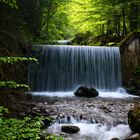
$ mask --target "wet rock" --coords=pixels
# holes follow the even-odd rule
[[[61,136],[65,136],[65,133],[63,132],[60,133]]]
[[[132,109],[128,112],[128,123],[132,131],[140,134],[140,107],[136,107]]]
[[[140,140],[140,135],[139,134],[135,134],[133,135],[132,135],[125,139],[123,140]]]
[[[20,111],[19,116],[24,117],[26,116],[25,112],[21,112]]]
[[[134,95],[140,96],[140,82],[139,77],[138,77],[134,75],[133,76],[132,80],[131,78],[129,82],[128,80],[127,88],[126,89],[127,93]]]
[[[126,89],[127,93],[134,95],[140,96],[140,92],[139,88],[132,86]]]
[[[61,131],[67,133],[71,134],[76,133],[80,131],[79,127],[70,125],[63,125],[61,129]]]
[[[42,121],[43,123],[43,127],[41,128],[45,128],[44,129],[49,127],[53,121],[54,120],[50,117],[47,118]]]
[[[112,138],[114,139],[110,139],[113,140],[120,140],[117,138]]]
[[[133,94],[137,92],[137,90],[134,86],[130,86],[132,87],[127,88],[127,92],[131,94]]]
[[[113,111],[112,110],[107,108],[108,107],[102,106],[99,108],[102,109],[105,113],[109,113]]]
[[[67,116],[67,120],[69,124],[71,120],[70,116]]]
[[[98,91],[94,88],[80,87],[79,87],[74,94],[75,96],[82,97],[95,97],[99,95]]]

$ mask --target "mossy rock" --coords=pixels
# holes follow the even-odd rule
[[[130,127],[133,132],[138,133],[140,134],[140,107],[136,107],[132,109],[131,109],[128,114],[128,123]]]
[[[134,134],[134,135],[127,137],[129,138],[123,139],[126,140],[140,140],[140,135],[138,134]]]
[[[115,42],[109,42],[108,41],[107,46],[117,46],[119,45]]]

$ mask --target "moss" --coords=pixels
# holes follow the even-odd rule
[[[119,45],[115,42],[111,42],[107,43],[107,46],[115,46]]]
[[[138,133],[140,134],[140,107],[136,107],[136,108],[131,109],[128,114],[128,122],[130,127],[133,132]]]
[[[125,37],[121,40],[119,44],[121,44],[119,46],[122,53],[124,51],[125,47],[127,47],[136,37],[140,37],[140,32],[136,31],[132,31],[134,32],[131,32]]]
[[[91,32],[87,32],[85,33],[77,33],[72,41],[72,44],[85,45],[98,46],[96,45],[101,46],[112,46],[116,45],[114,46],[118,45],[118,43],[122,40],[123,36],[119,36],[113,35],[110,36],[106,35],[94,36]]]
[[[135,69],[134,76],[139,77],[140,77],[140,65],[138,65]]]
[[[127,92],[131,94],[140,96],[140,65],[138,65],[137,67],[136,65],[134,72],[133,71],[132,76],[130,80],[128,81],[127,86]]]
[[[128,39],[132,36],[133,36],[134,32],[130,32],[126,37],[121,40],[120,45],[121,46],[123,46]]]

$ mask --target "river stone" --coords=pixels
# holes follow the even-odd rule
[[[132,109],[128,112],[128,123],[132,131],[140,134],[140,107],[136,107]]]
[[[98,91],[94,88],[80,87],[75,91],[77,92],[74,92],[74,95],[80,97],[95,97],[99,95]]]
[[[64,125],[61,127],[61,131],[67,133],[71,134],[76,133],[80,131],[79,127],[70,125]]]
[[[140,135],[138,134],[134,134],[125,139],[123,140],[140,140]]]

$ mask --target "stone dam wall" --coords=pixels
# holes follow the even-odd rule
[[[128,35],[128,36],[122,40],[120,47],[121,56],[122,70],[122,75],[123,83],[125,86],[132,77],[136,67],[139,65],[140,65],[140,32],[134,32],[129,34]]]

